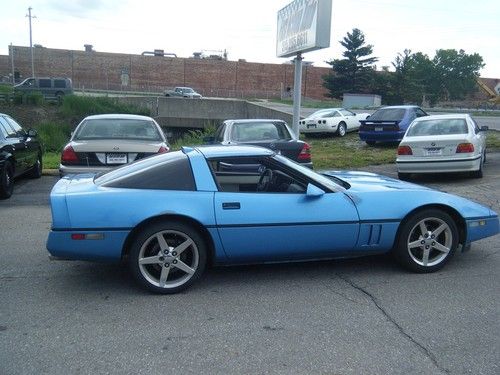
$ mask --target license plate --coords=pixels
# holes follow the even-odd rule
[[[127,154],[108,153],[106,156],[106,163],[109,164],[126,164],[127,162]]]
[[[442,149],[440,148],[429,148],[425,150],[426,157],[427,156],[441,156],[442,154]]]
[[[375,127],[374,130],[377,131],[383,131],[383,127]]]
[[[307,126],[308,130],[310,128],[316,128],[317,127],[316,124],[308,124]]]

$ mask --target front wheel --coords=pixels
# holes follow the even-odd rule
[[[163,294],[171,294],[179,292],[187,288],[193,283],[200,278],[206,266],[207,260],[207,252],[205,243],[201,235],[189,226],[179,222],[171,221],[155,223],[146,228],[136,236],[132,244],[129,260],[130,267],[134,276],[139,283],[151,291]]]
[[[415,214],[402,224],[398,237],[394,251],[394,255],[399,263],[412,271],[420,273],[427,273],[434,272],[442,268],[454,253],[458,245],[458,230],[454,221],[446,212],[435,209],[428,209]]]
[[[5,199],[10,198],[13,192],[14,184],[13,178],[14,174],[13,165],[8,161],[6,161],[3,169],[0,174],[0,199]]]
[[[338,125],[338,127],[337,132],[338,136],[342,137],[346,135],[346,124],[344,122],[340,122]]]

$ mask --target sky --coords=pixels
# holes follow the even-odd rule
[[[278,10],[289,4],[291,0],[8,0],[0,0],[0,22],[2,29],[0,36],[0,54],[8,55],[8,45],[29,46],[29,24],[26,16],[28,7],[33,7],[32,14],[37,17],[32,20],[33,43],[52,48],[83,50],[85,44],[92,44],[95,51],[139,54],[157,49],[176,54],[180,57],[190,57],[195,52],[206,50],[227,50],[229,60],[245,59],[250,62],[284,63],[290,59],[276,57],[276,27]],[[467,53],[480,53],[486,66],[480,72],[482,77],[500,78],[500,0],[332,0],[332,22],[330,47],[304,54],[304,60],[312,62],[316,66],[328,66],[325,62],[340,57],[344,49],[338,42],[353,28],[359,28],[365,35],[366,43],[373,45],[373,56],[378,57],[377,67],[390,66],[397,54],[408,48],[413,52],[422,52],[432,58],[437,49],[463,49]]]

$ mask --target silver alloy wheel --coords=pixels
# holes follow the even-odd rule
[[[451,229],[447,223],[440,218],[432,217],[428,217],[418,222],[411,230],[407,240],[407,247],[409,255],[414,262],[425,267],[431,267],[440,263],[446,258],[452,247],[453,243],[453,234]]]
[[[340,137],[341,135],[341,137],[345,136],[346,132],[346,125],[344,123],[340,123],[338,126],[338,132]]]
[[[138,261],[139,269],[144,278],[151,284],[157,287],[169,289],[178,287],[184,284],[192,278],[198,268],[199,262],[199,251],[195,242],[186,234],[182,232],[174,230],[165,230],[153,234],[143,243],[139,252]]]

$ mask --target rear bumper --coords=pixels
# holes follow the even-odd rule
[[[316,127],[313,127],[307,128],[307,124],[300,127],[299,131],[304,134],[325,133],[336,133],[338,129],[338,125],[337,124],[333,125],[323,124],[316,124]]]
[[[416,158],[411,158],[406,159],[398,158],[396,162],[398,172],[405,173],[427,173],[450,172],[454,172],[475,171],[479,170],[481,161],[481,155],[470,158],[455,159],[449,158],[434,159]]]
[[[403,138],[406,130],[394,131],[362,131],[360,128],[359,136],[362,141],[371,141],[392,142],[401,141]]]
[[[129,233],[129,230],[118,230],[106,231],[94,230],[90,231],[74,230],[64,230],[64,231],[50,230],[46,247],[50,254],[57,258],[77,260],[104,261],[119,261],[122,255],[122,251],[125,240]],[[87,234],[98,235],[99,239],[94,239],[74,240],[71,238],[72,234]]]

